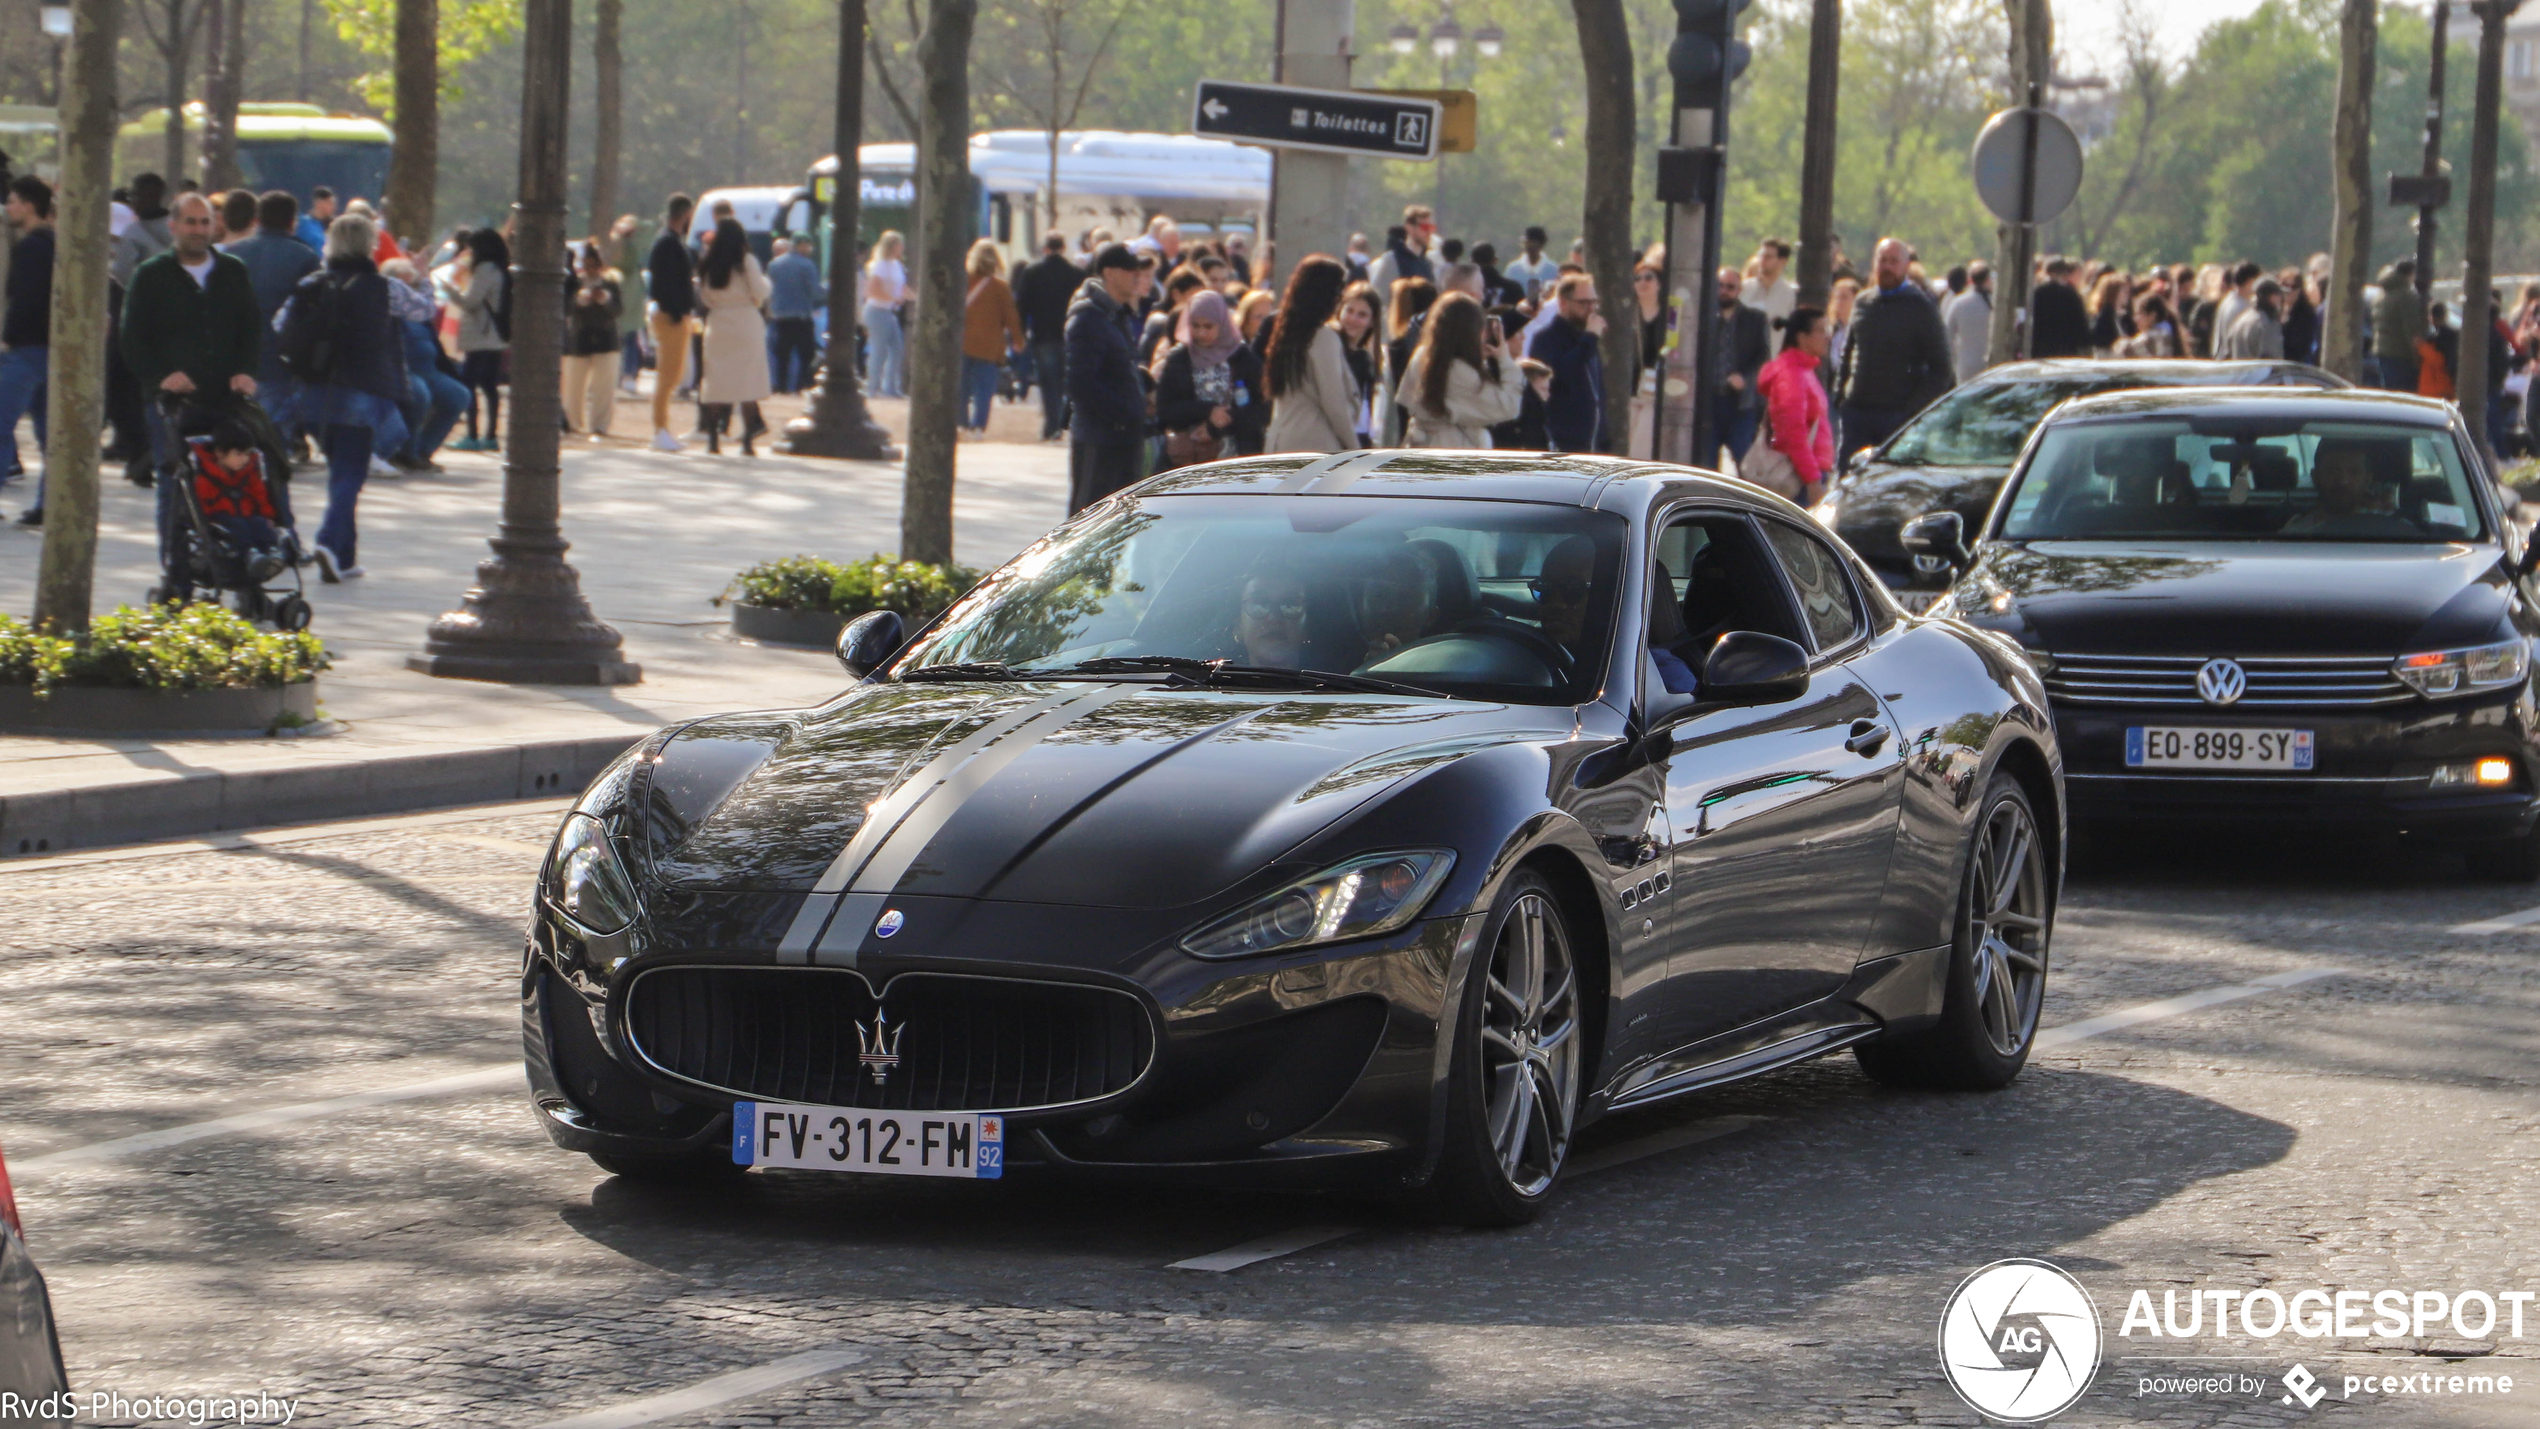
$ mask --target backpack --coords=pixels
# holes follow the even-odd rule
[[[488,308],[488,314],[498,336],[507,344],[512,340],[512,286],[509,273],[506,269],[502,274],[500,286]]]
[[[339,306],[344,284],[322,269],[301,279],[294,289],[278,340],[277,357],[285,372],[304,383],[327,383],[336,365]]]

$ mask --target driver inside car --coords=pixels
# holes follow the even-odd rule
[[[1245,580],[1231,630],[1232,659],[1238,664],[1290,670],[1301,668],[1304,653],[1307,598],[1303,578],[1286,566],[1257,567]]]
[[[2387,484],[2376,481],[2369,453],[2358,447],[2323,441],[2314,461],[2313,478],[2318,497],[2316,507],[2285,522],[2282,531],[2328,536],[2416,538],[2421,533],[2415,524],[2396,512],[2396,491]]]

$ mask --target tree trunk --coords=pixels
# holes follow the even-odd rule
[[[898,456],[885,431],[871,419],[855,366],[861,305],[860,172],[865,51],[868,22],[866,0],[839,0],[839,34],[832,142],[838,165],[828,206],[830,229],[827,264],[829,326],[823,365],[806,414],[788,424],[782,448],[790,454],[881,460]]]
[[[916,50],[921,84],[918,143],[915,326],[907,341],[909,404],[901,549],[904,559],[947,564],[953,556],[953,503],[965,286],[963,256],[970,240],[968,143],[971,127],[967,69],[978,0],[929,0],[926,25]]]
[[[2491,389],[2503,374],[2490,374],[2488,361],[2494,314],[2491,292],[2505,21],[2516,0],[2486,0],[2474,6],[2480,33],[2473,105],[2470,168],[2464,234],[2464,267],[2456,399],[2464,422],[2492,467],[2498,463],[2487,429]]]
[[[244,30],[248,0],[207,0],[207,32],[209,39],[205,88],[206,121],[202,141],[202,167],[204,187],[214,194],[240,186],[240,174],[237,160],[236,125],[245,63]]]
[[[118,116],[115,63],[121,0],[76,0],[60,111],[62,172],[56,199],[56,264],[51,314],[45,518],[33,621],[65,635],[88,629],[93,587],[99,493],[100,435],[104,423],[109,229],[112,150]]]
[[[162,55],[165,61],[167,110],[162,171],[171,203],[187,170],[184,111],[190,62],[190,29],[196,17],[185,0],[166,0],[168,31]]]
[[[2034,264],[2036,230],[2034,225],[1998,224],[1998,251],[1987,360],[1989,366],[2019,359],[2027,349],[2026,310],[2035,285]],[[2047,0],[2006,0],[2011,22],[2010,79],[2012,106],[2043,106],[2045,85],[2052,72],[2052,19]]]
[[[1833,240],[1833,205],[1836,165],[1841,9],[1840,0],[1813,0],[1809,39],[1807,93],[1804,127],[1796,284],[1798,303],[1823,310],[1830,296]]]
[[[1639,326],[1633,301],[1632,177],[1635,169],[1635,122],[1633,86],[1621,81],[1586,84],[1582,231],[1586,263],[1609,321],[1600,345],[1604,373],[1608,447],[1626,450],[1630,427],[1630,401],[1638,368]],[[1628,76],[1634,73],[1630,32],[1621,0],[1572,0],[1585,76]]]
[[[594,152],[592,167],[588,232],[595,238],[608,232],[620,202],[618,193],[623,142],[623,58],[621,38],[624,0],[596,0],[593,46],[595,77]]]
[[[438,0],[395,0],[393,73],[395,142],[386,187],[386,218],[392,230],[428,243],[433,230],[438,150]]]
[[[2378,0],[2343,0],[2340,24],[2340,68],[2333,133],[2334,215],[2332,229],[2332,264],[2322,345],[2322,366],[2349,381],[2362,381],[2362,341],[2365,324],[2364,291],[2369,275],[2372,242],[2374,197],[2371,168],[2371,94],[2375,82]]]

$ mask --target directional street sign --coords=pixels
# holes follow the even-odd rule
[[[1192,133],[1243,143],[1360,156],[1429,161],[1437,157],[1441,107],[1436,100],[1366,92],[1321,90],[1202,79],[1196,87]]]

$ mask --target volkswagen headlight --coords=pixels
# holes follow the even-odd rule
[[[1452,868],[1454,854],[1445,850],[1420,850],[1374,855],[1351,860],[1269,894],[1245,908],[1186,936],[1182,946],[1193,955],[1213,958],[1241,956],[1380,935],[1397,929],[1415,918]]]
[[[641,910],[634,885],[615,853],[603,825],[590,815],[577,812],[567,816],[548,859],[544,878],[546,894],[577,923],[598,935],[613,934],[629,926]]]
[[[2436,697],[2515,684],[2526,678],[2529,670],[2529,646],[2520,638],[2495,644],[2461,649],[2415,653],[2402,656],[2393,665],[2394,674],[2423,695]]]

